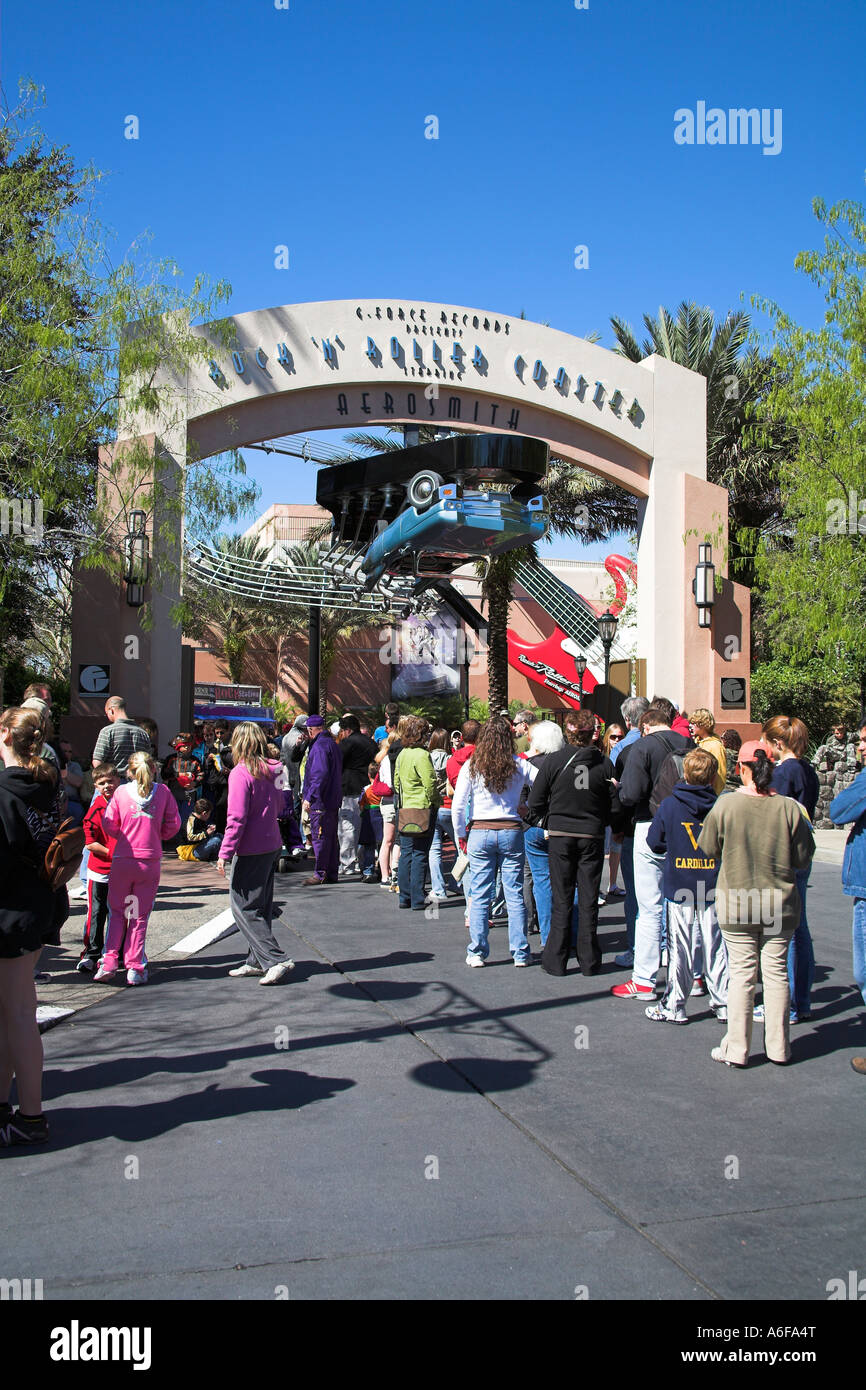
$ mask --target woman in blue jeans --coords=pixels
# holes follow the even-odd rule
[[[817,774],[804,755],[808,748],[808,728],[801,719],[776,716],[767,721],[762,728],[762,737],[770,747],[776,763],[771,784],[777,794],[788,796],[798,801],[812,821],[820,790]],[[797,1023],[811,1018],[811,992],[814,979],[815,961],[813,945],[807,918],[806,905],[807,890],[811,866],[795,874],[802,905],[800,921],[791,940],[788,953],[788,973],[791,998],[790,1023]]]
[[[483,966],[489,954],[488,920],[498,870],[501,874],[508,914],[509,947],[515,966],[522,967],[532,963],[526,932],[527,918],[523,895],[524,863],[524,832],[519,806],[525,788],[534,781],[537,769],[528,761],[515,756],[511,724],[500,717],[491,719],[482,729],[472,755],[460,771],[453,800],[452,817],[459,848],[468,852],[472,876],[472,896],[470,912],[470,940],[465,963],[473,967]]]

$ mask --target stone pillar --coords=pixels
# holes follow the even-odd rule
[[[131,716],[150,716],[159,726],[159,754],[166,755],[169,741],[178,732],[181,701],[181,633],[170,612],[179,599],[179,573],[163,567],[161,579],[147,587],[152,619],[146,628],[142,626],[141,611],[126,604],[126,586],[120,578],[102,569],[76,569],[72,616],[70,716],[63,723],[75,748],[84,758],[90,754],[99,729],[106,723],[103,706],[108,695],[122,695]],[[144,499],[150,480],[133,483],[124,471],[123,454],[128,442],[101,451],[103,501],[109,515],[116,518],[112,542],[122,554],[122,539],[127,529],[129,512],[138,504],[149,509]],[[153,551],[170,554],[176,566],[180,553],[179,526],[165,506],[157,502],[147,528]],[[164,487],[176,487],[179,482],[178,454],[153,435],[144,438]],[[79,691],[80,667],[99,664],[110,668],[109,689],[91,694]]]
[[[691,577],[683,536],[687,525],[683,476],[706,485],[706,384],[704,378],[654,354],[641,363],[653,376],[654,410],[653,456],[649,498],[638,502],[637,607],[637,651],[647,659],[647,688],[649,695],[662,694],[683,706],[686,687],[686,611],[683,596],[687,590],[691,600]],[[703,634],[705,644],[709,643],[709,634]]]

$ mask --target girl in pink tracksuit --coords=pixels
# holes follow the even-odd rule
[[[119,949],[123,945],[128,985],[140,985],[148,982],[144,948],[147,923],[153,907],[160,878],[162,841],[173,837],[180,828],[180,816],[174,798],[165,784],[156,782],[155,762],[149,754],[139,750],[129,760],[129,781],[116,791],[104,814],[103,829],[116,840],[108,887],[109,922],[105,952],[94,980],[109,978],[117,973]]]

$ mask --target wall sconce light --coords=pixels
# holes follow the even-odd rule
[[[698,628],[709,628],[712,624],[712,608],[715,602],[715,568],[712,562],[712,548],[710,544],[699,544],[699,558],[692,587],[696,605],[698,609]]]

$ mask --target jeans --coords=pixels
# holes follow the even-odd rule
[[[435,826],[429,856],[429,866],[433,893],[442,898],[448,893],[459,895],[461,890],[449,871],[446,881],[442,871],[442,845],[446,838],[456,845],[450,808],[440,807],[437,812]]]
[[[429,854],[433,836],[432,828],[422,834],[399,833],[400,857],[397,870],[400,905],[423,911],[425,904],[425,886]]]
[[[217,859],[222,842],[223,836],[219,834],[213,834],[204,841],[196,845],[193,850],[193,858],[199,861],[212,861]]]
[[[625,892],[624,907],[627,935],[627,949],[634,951],[636,922],[638,908],[635,890],[634,862],[633,858],[634,844],[634,836],[625,835],[622,842],[620,864]]]
[[[662,884],[664,856],[653,854],[646,844],[650,821],[636,823],[633,856],[634,882],[638,905],[638,915],[636,924],[633,975],[634,982],[645,987],[653,987],[660,965],[665,912]]]
[[[860,991],[866,1006],[866,898],[854,898],[853,919],[853,972],[855,981]]]
[[[488,932],[488,919],[497,873],[501,873],[508,914],[509,949],[515,961],[527,962],[532,958],[526,934],[526,911],[523,899],[524,853],[524,830],[516,828],[496,830],[471,829],[468,844],[472,875],[472,896],[470,912],[470,942],[467,953],[486,959],[489,953]]]
[[[815,959],[812,941],[807,919],[806,904],[807,888],[811,866],[796,872],[796,881],[802,904],[801,919],[791,940],[788,955],[788,977],[791,996],[791,1011],[797,1015],[811,1013],[811,991],[814,980]]]
[[[548,844],[541,826],[527,826],[524,832],[525,853],[532,875],[532,882],[542,947],[546,944],[550,929],[552,898],[549,864]]]

